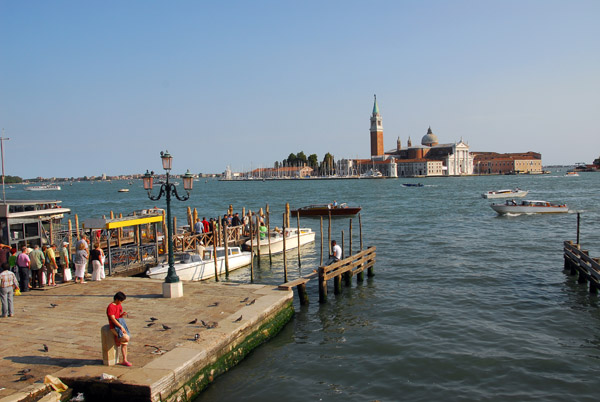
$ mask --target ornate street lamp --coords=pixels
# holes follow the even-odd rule
[[[170,177],[170,171],[172,167],[172,156],[167,152],[160,152],[163,168],[166,172],[166,182],[161,184],[159,193],[156,197],[151,194],[153,187],[153,176],[154,172],[146,172],[143,178],[144,189],[148,191],[148,197],[152,200],[156,201],[162,198],[166,194],[167,214],[167,228],[168,254],[168,272],[163,285],[163,293],[168,297],[179,297],[183,294],[181,283],[174,267],[173,246],[173,242],[172,238],[173,234],[172,222],[170,204],[172,194],[180,201],[185,201],[189,199],[193,184],[193,177],[188,170],[185,175],[182,176],[183,180],[183,185],[186,192],[186,196],[179,196],[175,185],[169,181]],[[174,292],[172,284],[176,284],[176,288]]]

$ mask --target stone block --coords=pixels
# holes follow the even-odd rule
[[[103,364],[109,366],[116,365],[118,361],[118,348],[115,341],[115,336],[111,331],[109,325],[105,325],[101,327],[101,332],[102,354]]]
[[[165,281],[162,285],[163,291],[163,297],[166,298],[178,298],[183,296],[183,284],[180,280],[179,282],[171,283],[167,283]]]

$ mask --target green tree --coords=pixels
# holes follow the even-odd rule
[[[319,164],[318,160],[318,156],[315,154],[310,154],[308,158],[308,166],[314,169],[318,169]]]
[[[294,153],[290,153],[290,154],[287,159],[287,165],[290,166],[294,164],[297,158],[297,157]]]
[[[334,169],[335,163],[334,158],[330,153],[326,153],[320,167],[321,175],[329,175],[334,173]]]
[[[307,162],[307,158],[303,151],[300,151],[297,155],[297,162],[300,162],[302,164],[306,164]]]

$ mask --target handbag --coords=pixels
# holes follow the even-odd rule
[[[19,288],[18,288],[14,291],[14,295],[17,296],[21,295],[21,292]]]

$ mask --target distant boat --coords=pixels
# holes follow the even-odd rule
[[[570,171],[566,172],[565,176],[568,177],[577,177],[580,175],[577,172],[573,171]]]
[[[491,204],[490,207],[500,214],[522,214],[545,213],[568,213],[568,208],[566,204],[553,204],[547,201],[535,200],[524,200],[518,204],[513,200],[508,200],[503,204]]]
[[[33,186],[25,187],[25,190],[30,191],[56,191],[61,190],[61,187],[57,185],[41,185],[39,186]]]
[[[354,215],[361,211],[361,207],[349,207],[346,203],[342,203],[342,204],[335,206],[331,204],[315,204],[302,207],[295,210],[290,211],[291,216],[296,216],[299,212],[300,216],[306,217],[317,216],[327,216],[331,213],[332,216],[345,216]]]
[[[119,189],[118,192],[122,193],[129,192],[129,189],[125,188],[121,188],[123,189]]]
[[[509,189],[490,191],[482,194],[482,198],[492,199],[503,198],[508,198],[523,197],[527,195],[528,191],[521,190],[517,188],[513,190]]]
[[[423,187],[425,186],[421,183],[403,183],[402,186],[407,187]]]

